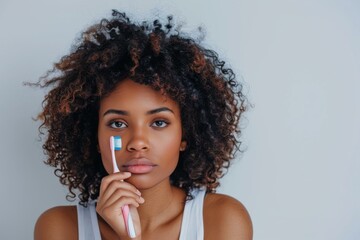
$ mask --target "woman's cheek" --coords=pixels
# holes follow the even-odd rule
[[[101,146],[100,147],[100,151],[102,163],[105,169],[108,174],[112,173],[112,168],[113,170],[112,163],[110,154],[110,149],[105,149],[103,145]]]
[[[105,157],[102,156],[102,162],[105,169],[108,174],[111,174],[112,172],[112,164],[110,160],[105,158]]]

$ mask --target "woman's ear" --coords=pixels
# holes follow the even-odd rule
[[[180,151],[184,151],[186,149],[187,143],[185,140],[183,140],[180,145]]]

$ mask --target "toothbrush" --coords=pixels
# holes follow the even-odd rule
[[[116,162],[115,151],[117,150],[121,150],[122,146],[121,136],[111,136],[110,139],[110,146],[112,158],[113,168],[113,172],[115,173],[120,172]],[[129,206],[128,205],[124,205],[121,209],[122,209],[122,213],[127,231],[130,238],[134,238],[137,236],[136,235],[132,218],[129,210]]]

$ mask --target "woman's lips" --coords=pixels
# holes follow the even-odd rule
[[[157,165],[152,163],[151,161],[145,158],[137,158],[131,160],[122,166],[125,170],[134,174],[143,174],[151,172]]]
[[[133,173],[134,174],[145,174],[151,172],[155,166],[153,165],[131,165],[124,168],[129,172]]]

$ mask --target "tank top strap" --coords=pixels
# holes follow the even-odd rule
[[[97,216],[95,208],[95,201],[92,201],[88,203],[87,207],[85,207],[77,203],[78,228],[78,239],[81,240],[101,240],[101,236],[100,234]]]
[[[203,212],[203,208],[204,198],[206,191],[203,189],[196,189],[192,191],[192,195],[195,197],[191,200],[186,202],[183,214],[183,217],[181,227],[180,236],[179,240],[204,240]]]

